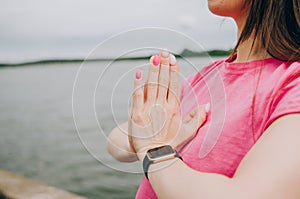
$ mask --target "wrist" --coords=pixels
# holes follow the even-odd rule
[[[170,159],[160,162],[159,162],[149,165],[148,172],[147,171],[148,179],[151,174],[149,173],[153,173],[161,171],[169,167],[175,163],[175,162],[180,161],[182,160],[178,158],[172,158],[174,159]]]
[[[160,147],[165,145],[167,144],[156,144],[158,145],[154,145],[150,146],[140,149],[136,152],[137,156],[140,161],[143,161],[145,157],[146,156],[148,151],[152,149]]]
[[[176,150],[175,150],[169,145],[165,145],[147,150],[146,154],[145,151],[139,155],[139,159],[142,160],[143,160],[143,169],[146,177],[148,178],[148,173],[150,165],[157,165],[153,167],[152,167],[151,171],[152,171],[164,168],[167,166],[168,166],[174,162],[175,160],[182,159]]]
[[[137,153],[138,160],[142,162],[144,159],[146,155],[148,150],[147,151],[137,152],[136,155]]]

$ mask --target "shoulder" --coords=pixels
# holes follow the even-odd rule
[[[287,74],[291,74],[296,72],[300,70],[300,61],[290,62],[285,62],[277,60],[274,59],[274,60],[267,61],[266,64],[268,67],[273,68],[274,72]]]
[[[267,65],[268,68],[270,68],[269,72],[265,72],[263,76],[260,84],[260,88],[259,92],[261,96],[264,96],[262,103],[263,103],[269,106],[264,110],[268,110],[264,129],[265,129],[274,121],[280,117],[290,114],[295,113],[300,113],[300,62],[299,61],[295,62],[282,62],[278,64],[271,65]]]
[[[277,85],[277,89],[281,89],[287,86],[296,81],[299,82],[300,80],[300,63],[299,61],[293,62],[279,62],[278,60],[277,64],[273,63],[273,65],[269,66],[271,70],[269,75],[269,79],[274,81],[274,85]]]

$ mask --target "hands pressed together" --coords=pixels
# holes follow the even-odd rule
[[[141,69],[137,70],[134,82],[134,89],[132,99],[132,103],[128,123],[128,136],[131,149],[135,152],[140,160],[142,160],[146,152],[150,149],[164,145],[169,145],[178,150],[194,137],[198,129],[206,119],[206,111],[209,107],[204,105],[195,107],[186,118],[182,119],[180,108],[180,98],[179,67],[177,62],[175,56],[166,51],[161,51],[159,55],[153,55],[150,60],[148,74],[148,75],[144,84],[144,77]]]

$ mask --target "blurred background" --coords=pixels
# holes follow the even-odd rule
[[[129,164],[119,163],[109,156],[105,149],[106,137],[112,128],[127,119],[128,107],[130,103],[130,94],[135,70],[140,67],[146,72],[148,59],[135,59],[142,56],[149,57],[160,48],[167,48],[178,55],[185,49],[196,51],[207,51],[216,49],[227,50],[232,49],[236,41],[236,27],[231,19],[212,15],[208,9],[206,0],[179,1],[175,0],[140,0],[122,1],[112,0],[108,1],[96,0],[0,0],[0,92],[0,168],[91,198],[133,198],[143,175],[141,173],[141,166],[137,163]],[[182,79],[194,73],[206,64],[218,58],[208,56],[179,59]],[[117,58],[128,58],[132,59],[113,60]]]

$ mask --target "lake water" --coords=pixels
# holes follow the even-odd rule
[[[0,99],[0,168],[35,179],[44,183],[82,195],[92,199],[105,198],[133,198],[143,175],[141,165],[137,163],[130,164],[120,163],[116,161],[108,155],[105,149],[105,137],[115,125],[126,120],[135,69],[140,66],[146,72],[147,59],[137,61],[120,61],[111,63],[105,62],[90,62],[82,64],[78,63],[40,65],[12,68],[0,68],[0,88],[1,92]],[[194,73],[202,66],[212,61],[208,58],[192,58],[188,60],[179,60],[183,78]],[[193,67],[191,63],[197,67]]]

